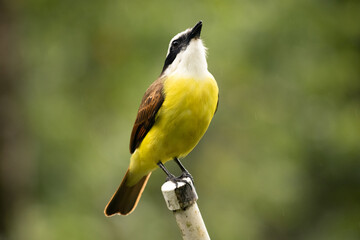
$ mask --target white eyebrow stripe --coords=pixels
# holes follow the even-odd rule
[[[191,28],[189,28],[184,31],[177,34],[170,40],[167,53],[166,56],[168,56],[170,51],[171,45],[173,41],[174,40],[179,38],[180,36],[185,35],[190,31],[191,31]]]

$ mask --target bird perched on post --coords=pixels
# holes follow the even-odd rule
[[[149,86],[142,99],[131,135],[130,144],[131,159],[129,167],[119,187],[107,205],[104,212],[107,217],[115,214],[128,215],[134,210],[152,172],[159,167],[163,169],[170,180],[175,181],[179,180],[162,165],[169,160],[175,160],[183,172],[183,176],[191,176],[179,160],[187,155],[198,143],[206,131],[217,108],[218,102],[218,87],[214,78],[207,68],[206,50],[200,37],[203,22],[199,21],[193,28],[185,30],[171,39],[165,62],[161,73],[158,79]]]

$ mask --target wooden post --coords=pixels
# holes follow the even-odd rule
[[[183,240],[209,240],[210,238],[200,212],[200,211],[196,202],[198,198],[195,188],[190,178],[183,178],[184,182],[177,182],[177,184],[173,183],[175,182],[168,181],[163,184],[161,188],[165,201],[169,210],[173,211],[176,220],[182,234]]]

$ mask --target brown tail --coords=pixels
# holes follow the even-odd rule
[[[136,207],[143,191],[151,174],[151,172],[147,175],[140,179],[141,180],[132,186],[127,186],[126,182],[127,183],[129,175],[129,171],[128,169],[118,189],[114,194],[104,210],[105,216],[109,217],[115,214],[127,215],[131,213]]]

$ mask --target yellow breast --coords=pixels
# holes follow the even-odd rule
[[[211,77],[200,80],[189,78],[178,78],[170,77],[164,80],[164,89],[165,99],[157,114],[155,123],[131,158],[130,168],[151,171],[155,169],[159,161],[165,162],[176,157],[180,158],[186,156],[196,145],[204,134],[208,127],[215,112],[218,99],[218,87],[216,81]]]
[[[176,79],[170,79],[165,80],[164,86],[165,102],[164,100],[162,111],[159,115],[159,117],[163,116],[164,120],[160,119],[165,131],[169,133],[168,139],[167,140],[173,143],[173,147],[169,147],[169,154],[177,154],[172,157],[181,157],[187,155],[195,146],[201,138],[207,129],[214,114],[218,99],[218,90],[217,85],[214,79],[208,78],[201,80],[180,78]]]

